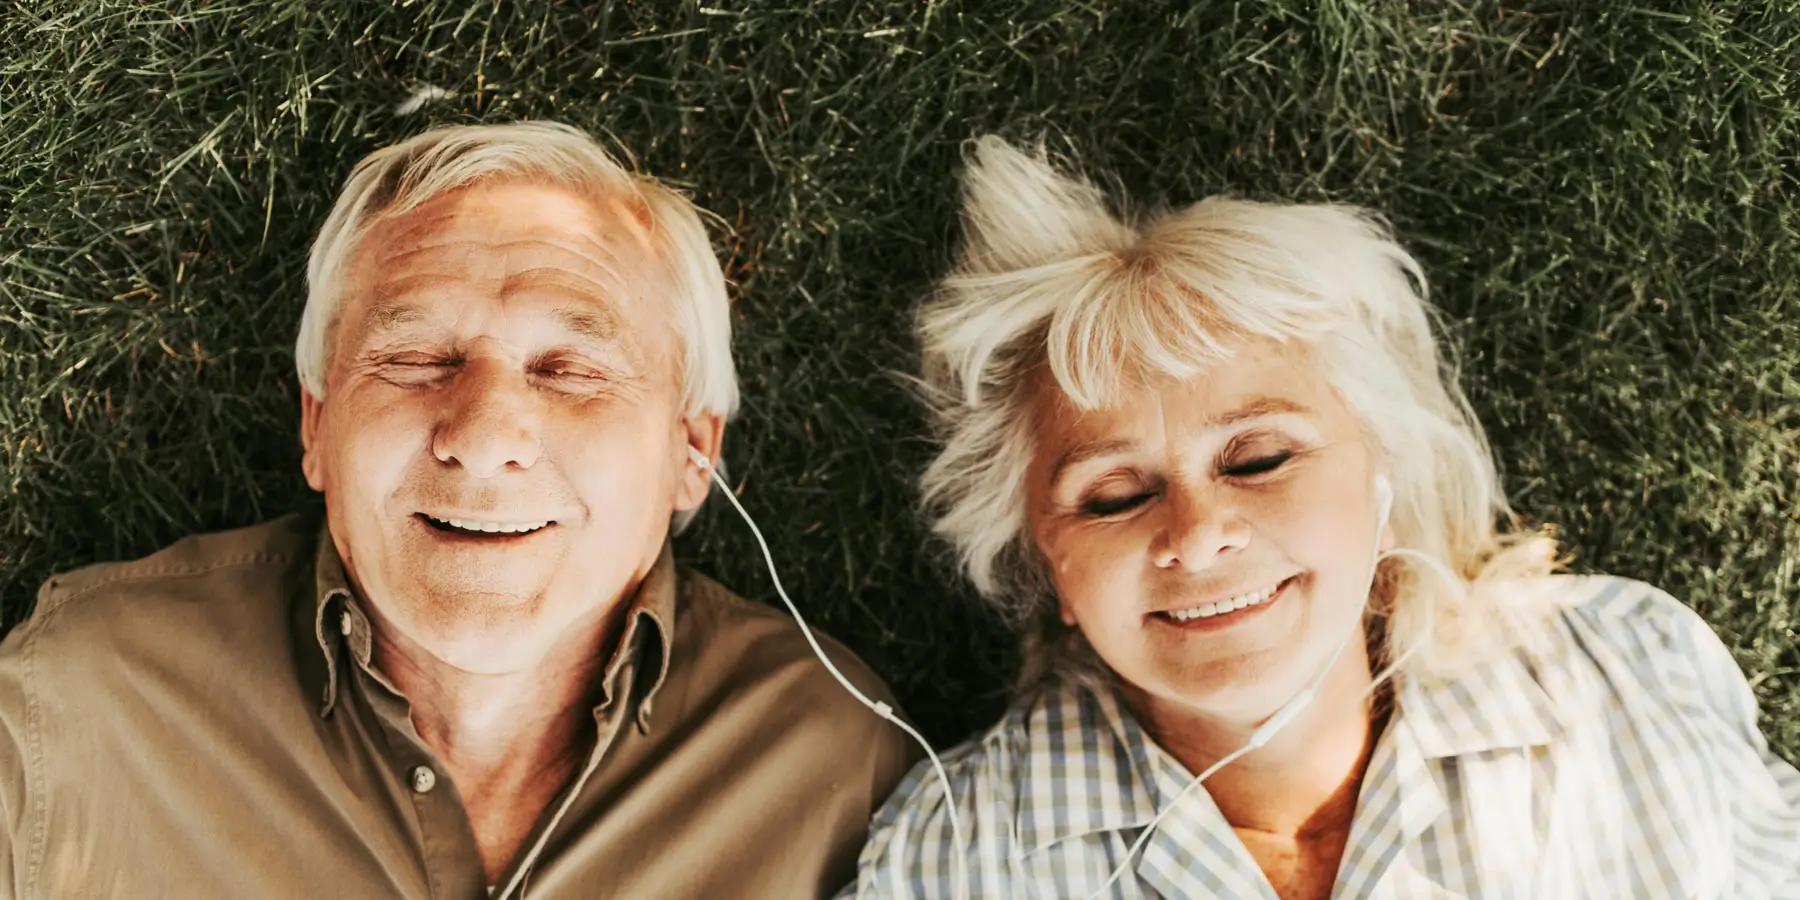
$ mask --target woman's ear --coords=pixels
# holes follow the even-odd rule
[[[1386,472],[1378,472],[1374,477],[1374,485],[1378,507],[1379,550],[1384,553],[1396,546],[1396,539],[1391,525],[1392,513],[1395,502],[1394,488],[1391,479]]]

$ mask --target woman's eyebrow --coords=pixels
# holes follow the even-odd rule
[[[1114,439],[1081,442],[1071,447],[1058,458],[1051,471],[1050,483],[1054,485],[1060,481],[1067,469],[1086,461],[1111,454],[1124,452],[1136,447],[1135,442],[1127,439]]]
[[[1277,397],[1258,397],[1230,411],[1206,418],[1203,428],[1214,430],[1269,416],[1288,414],[1306,414],[1312,412],[1310,408],[1288,399]],[[1051,470],[1050,484],[1057,484],[1068,469],[1086,461],[1111,454],[1125,452],[1135,448],[1135,442],[1127,439],[1085,441],[1074,445],[1060,455]]]
[[[1207,418],[1203,426],[1210,430],[1226,427],[1249,420],[1268,416],[1284,414],[1307,414],[1313,411],[1309,408],[1286,398],[1274,397],[1261,397],[1250,401],[1230,411]]]

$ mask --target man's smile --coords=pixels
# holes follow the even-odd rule
[[[499,538],[523,536],[543,530],[555,524],[554,520],[527,520],[483,519],[446,516],[440,517],[418,512],[415,516],[433,529],[444,533],[474,537]]]

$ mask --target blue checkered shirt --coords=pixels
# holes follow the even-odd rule
[[[1754,697],[1728,651],[1700,617],[1659,589],[1619,578],[1557,576],[1529,588],[1574,592],[1542,647],[1500,658],[1449,682],[1399,684],[1394,716],[1373,750],[1332,894],[1333,900],[1410,900],[1420,898],[1800,900],[1800,772],[1771,752],[1758,729]],[[1192,775],[1153,742],[1114,697],[1064,683],[1016,705],[990,733],[945,755],[967,847],[953,845],[940,783],[926,762],[914,769],[875,818],[856,881],[840,898],[951,898],[952,857],[964,857],[971,898],[1087,898],[1101,886],[1160,808],[1178,794]],[[1129,871],[1105,895],[1114,898],[1278,898],[1203,787],[1190,792],[1162,821]]]

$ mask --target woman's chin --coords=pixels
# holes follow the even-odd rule
[[[1190,671],[1172,673],[1152,688],[1124,682],[1127,701],[1139,712],[1161,720],[1173,717],[1220,726],[1253,729],[1273,715],[1306,686],[1306,679],[1279,666],[1246,662],[1240,665],[1216,668],[1205,673]]]

